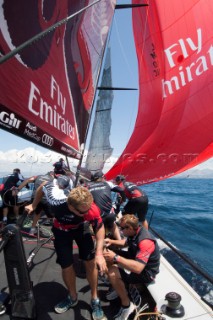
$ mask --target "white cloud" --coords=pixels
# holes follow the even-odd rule
[[[38,174],[38,173],[43,174],[53,169],[53,163],[57,161],[60,157],[64,157],[59,154],[55,152],[48,151],[44,152],[39,151],[32,147],[21,150],[17,150],[15,149],[4,152],[0,152],[0,174],[8,174],[12,172],[14,168],[20,168],[22,174],[27,176],[31,175]]]
[[[7,174],[11,173],[14,168],[19,168],[24,176],[28,176],[38,174],[38,173],[43,174],[53,169],[53,163],[57,161],[62,156],[55,152],[50,151],[44,152],[39,151],[32,147],[29,147],[22,150],[12,149],[8,151],[4,152],[0,151],[0,175]],[[203,163],[198,166],[187,171],[177,177],[190,177],[209,178],[213,177],[213,157],[207,161]],[[105,173],[113,166],[117,159],[116,157],[111,156],[106,162],[103,171]],[[79,160],[68,158],[69,164],[71,169],[75,172],[78,164]],[[85,151],[84,156],[84,160],[81,166],[84,166],[85,158],[86,160],[87,151]]]

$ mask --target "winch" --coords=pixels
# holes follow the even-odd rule
[[[180,304],[181,298],[181,297],[178,293],[174,292],[170,292],[166,294],[165,298],[168,302],[167,304],[163,304],[161,308],[161,311],[166,315],[167,315],[172,318],[179,318],[184,316],[185,314],[184,307]]]

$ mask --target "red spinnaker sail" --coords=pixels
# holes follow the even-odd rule
[[[213,12],[213,1],[199,0],[189,0],[185,1],[175,0],[147,0],[140,3],[146,3],[150,6],[133,9],[133,25],[138,61],[140,92],[138,114],[134,130],[126,148],[117,162],[107,174],[107,178],[111,179],[118,174],[124,174],[128,180],[141,184],[147,183],[170,177],[194,166],[213,156],[213,132],[212,128],[213,120],[213,34],[212,30]],[[141,1],[133,0],[133,5]]]
[[[95,2],[94,5],[53,30],[46,35],[30,45],[8,60],[0,64],[0,128],[60,153],[77,158],[80,156],[80,145],[84,140],[88,122],[89,112],[92,106],[104,49],[114,10],[114,0],[104,0],[99,2],[92,0],[60,0],[46,1],[2,0],[0,10],[0,48],[1,58],[27,41],[63,19],[73,15],[80,10]]]

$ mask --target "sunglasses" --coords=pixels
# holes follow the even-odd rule
[[[121,230],[129,229],[129,226],[123,226],[125,227],[120,227]]]
[[[89,209],[85,211],[82,211],[76,208],[74,209],[79,212],[81,214],[86,214],[89,210]]]

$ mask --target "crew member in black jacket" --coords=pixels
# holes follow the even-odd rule
[[[131,182],[127,182],[123,176],[119,175],[115,178],[115,183],[118,185],[113,189],[117,192],[120,192],[120,194],[124,194],[128,200],[128,201],[125,205],[122,211],[122,215],[129,214],[133,214],[137,216],[139,220],[146,229],[148,229],[148,223],[146,219],[146,217],[148,209],[148,197],[146,193],[138,186],[135,184]]]
[[[87,187],[92,194],[94,199],[94,201],[101,211],[101,216],[104,224],[105,230],[106,230],[111,234],[114,239],[121,239],[119,230],[115,222],[116,220],[116,215],[113,208],[112,203],[111,193],[114,189],[114,184],[108,181],[106,181],[104,175],[102,171],[97,171],[92,177],[92,182],[88,183]]]
[[[3,223],[7,225],[7,217],[9,212],[9,208],[13,206],[13,211],[16,218],[18,218],[19,212],[18,201],[18,197],[17,195],[20,190],[23,187],[19,186],[24,180],[23,175],[22,177],[20,169],[17,168],[13,170],[13,173],[3,177],[0,192],[2,200],[3,214]]]
[[[128,247],[128,251],[121,251],[117,254],[111,250],[106,249],[104,253],[104,257],[109,264],[108,269],[108,276],[114,291],[110,291],[106,296],[107,300],[112,300],[119,296],[122,304],[120,311],[114,319],[117,320],[126,320],[135,308],[134,304],[130,301],[126,288],[126,285],[131,284],[147,284],[153,281],[159,272],[160,256],[159,248],[156,240],[144,226],[139,226],[138,218],[134,215],[126,214],[120,219],[120,226],[126,239],[119,240],[105,239],[105,243],[106,247],[112,246],[124,247]]]

